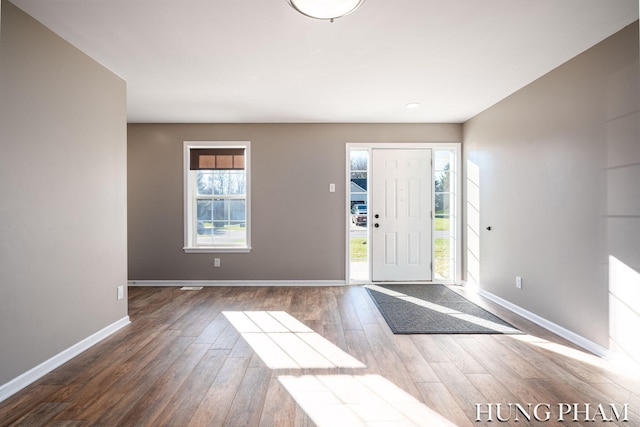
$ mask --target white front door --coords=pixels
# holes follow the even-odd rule
[[[431,149],[372,149],[372,178],[370,208],[368,212],[371,242],[372,281],[419,281],[432,279],[432,241],[431,237],[432,223],[432,194]]]

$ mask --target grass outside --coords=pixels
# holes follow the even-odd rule
[[[350,239],[350,258],[351,262],[366,262],[367,260],[368,249],[367,238],[359,237],[355,237]]]
[[[209,230],[209,229],[226,230],[243,230],[245,227],[239,224],[229,225],[228,224],[221,227],[214,227],[212,221],[203,221],[202,224],[202,229]]]
[[[450,222],[450,217],[444,217],[436,215],[435,220],[435,230],[440,231],[449,230]]]
[[[434,272],[437,278],[448,279],[450,276],[450,239],[446,238],[435,238],[434,257]]]

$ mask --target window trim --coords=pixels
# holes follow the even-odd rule
[[[185,253],[247,253],[251,251],[251,205],[250,201],[251,189],[250,141],[183,141],[183,212],[184,244],[183,249]],[[245,227],[246,233],[246,240],[245,245],[239,246],[233,246],[213,245],[207,246],[194,244],[192,233],[194,227],[192,215],[192,190],[189,175],[191,168],[191,149],[227,149],[242,148],[245,150],[245,163],[244,168],[246,176],[246,223]]]

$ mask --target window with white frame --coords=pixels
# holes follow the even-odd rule
[[[196,142],[188,141],[184,143],[185,197],[185,238],[184,251],[189,252],[248,252],[250,248],[250,211],[249,207],[250,197],[250,145],[249,141],[237,142]]]
[[[436,279],[448,280],[455,277],[455,270],[457,239],[456,225],[458,221],[457,202],[458,198],[457,194],[458,172],[456,151],[452,149],[435,149],[434,154],[434,271]]]

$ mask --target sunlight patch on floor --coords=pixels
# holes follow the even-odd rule
[[[376,375],[353,376],[349,375],[306,375],[302,376],[278,376],[280,382],[318,427],[357,426],[438,426],[454,427],[455,425],[383,377]]]
[[[365,368],[366,366],[285,312],[269,311],[225,311],[223,314],[270,369],[302,369],[325,368]]]
[[[314,375],[307,372],[303,375],[278,375],[279,382],[318,427],[397,426],[433,426],[456,427],[432,409],[380,375]],[[223,314],[270,369],[367,368],[365,365],[284,311],[225,311]]]
[[[575,349],[561,344],[555,343],[539,337],[531,335],[513,335],[509,338],[520,341],[554,353],[561,356],[575,360],[606,371],[640,380],[640,372],[638,366],[618,365],[609,360],[600,357],[585,350]]]

